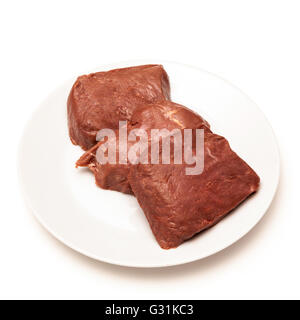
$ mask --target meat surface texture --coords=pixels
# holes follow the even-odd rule
[[[119,164],[118,162],[115,164],[102,164],[98,162],[96,157],[96,153],[98,149],[104,142],[98,142],[96,145],[87,151],[78,159],[76,163],[76,167],[88,167],[93,173],[95,177],[95,181],[96,185],[103,189],[118,191],[127,194],[133,194],[130,186],[128,180],[128,176],[130,167],[129,163],[127,164]],[[117,139],[116,150],[117,155],[119,154],[118,141],[118,130],[115,130]]]
[[[204,127],[209,128],[209,124],[199,115],[184,106],[166,100],[155,104],[147,104],[142,106],[135,110],[130,121],[128,123],[128,133],[133,129],[142,128],[148,132],[152,129],[168,129],[168,130],[189,128],[192,129],[200,128]],[[89,150],[77,161],[76,166],[87,167],[94,173],[96,183],[100,188],[118,191],[125,193],[132,194],[132,190],[128,180],[128,176],[130,168],[130,163],[124,164],[119,164],[117,159],[117,164],[100,164],[96,158],[97,148],[105,142],[99,142]],[[119,143],[118,134],[118,130],[116,130],[117,146],[116,152],[118,156],[118,147]],[[128,150],[132,145],[136,142],[128,142]],[[150,134],[148,136],[150,140]]]
[[[214,225],[239,205],[259,188],[260,179],[253,169],[233,151],[225,138],[213,133],[208,123],[199,115],[185,107],[170,101],[170,89],[168,77],[161,65],[147,65],[95,73],[79,77],[73,86],[68,99],[68,122],[71,141],[87,150],[77,162],[76,167],[87,167],[94,173],[96,184],[102,188],[135,195],[149,223],[156,240],[163,249],[175,248],[198,233]],[[127,160],[126,164],[119,164],[119,121],[127,120],[127,133],[134,129],[144,129],[148,134],[148,149],[151,144],[150,129],[180,129],[183,136],[185,129],[204,129],[204,168],[202,173],[197,175],[187,175],[186,168],[196,165],[175,164],[173,151],[175,138],[171,142],[171,164],[132,164]],[[102,164],[97,161],[97,149],[110,140],[96,141],[96,134],[103,128],[113,129],[116,135],[117,164]],[[127,141],[127,152],[140,139],[136,132],[136,141]],[[195,145],[196,135],[193,134],[193,156],[197,154]]]
[[[134,67],[111,70],[112,71],[94,73],[87,75],[80,76],[74,84],[69,95],[67,104],[68,108],[68,122],[70,138],[73,144],[79,145],[85,150],[87,150],[95,145],[96,141],[96,135],[99,130],[104,128],[117,129],[120,120],[130,120],[133,113],[139,106],[164,100],[170,100],[170,88],[168,76],[161,65],[144,65]]]
[[[247,164],[232,151],[226,139],[207,130],[205,134],[204,171],[199,175],[185,175],[186,164],[172,164],[140,165],[132,166],[129,176],[129,182],[136,197],[146,216],[155,237],[160,246],[165,249],[174,248],[201,231],[214,225],[250,195],[259,189],[259,177]]]

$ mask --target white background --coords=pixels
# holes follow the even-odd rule
[[[0,1],[0,29],[1,147],[0,186],[1,190],[0,219],[0,298],[44,298],[151,299],[276,298],[300,298],[300,259],[299,160],[300,58],[300,1],[255,0],[247,1],[236,0],[218,1],[154,1],[27,1]],[[153,58],[182,62],[200,67],[227,79],[247,93],[261,108],[273,126],[280,146],[282,166],[282,173],[277,195],[270,209],[259,225],[238,243],[218,254],[207,259],[186,265],[162,269],[141,269],[125,268],[94,261],[68,249],[45,231],[25,207],[19,190],[16,167],[17,149],[24,125],[40,102],[57,86],[73,76],[101,65],[120,61]]]

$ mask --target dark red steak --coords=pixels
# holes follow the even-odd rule
[[[148,132],[151,129],[161,129],[165,128],[169,130],[178,128],[180,129],[189,128],[193,129],[205,127],[209,128],[209,124],[200,116],[184,106],[166,100],[158,103],[149,105],[149,104],[142,106],[134,111],[134,112],[128,126],[128,133],[133,129],[138,128],[142,128]],[[104,165],[97,162],[96,155],[97,148],[104,142],[100,142],[89,150],[77,161],[76,165],[82,167],[89,167],[95,176],[96,183],[99,187],[131,194],[132,190],[127,178],[129,173],[130,164],[106,164]],[[128,148],[134,143],[134,142],[128,144]],[[116,136],[118,137],[118,132],[116,129]],[[118,139],[117,140],[117,147],[118,145]]]
[[[185,175],[186,164],[136,165],[130,167],[129,183],[135,195],[147,218],[153,233],[160,246],[165,249],[174,248],[201,231],[214,225],[250,195],[258,190],[260,180],[256,173],[240,158],[231,149],[226,139],[206,130],[205,135],[204,172],[199,175]]]
[[[76,145],[80,145],[84,150],[87,150],[95,145],[96,141],[96,135],[99,130],[104,128],[117,129],[120,120],[130,120],[134,111],[138,106],[156,102],[161,100],[170,99],[170,88],[168,76],[161,65],[146,65],[134,67],[117,69],[106,72],[100,72],[82,76],[77,79],[72,88],[67,102],[68,108],[68,119],[69,133],[72,143]]]

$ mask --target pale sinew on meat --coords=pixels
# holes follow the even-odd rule
[[[193,129],[205,127],[209,128],[209,124],[200,116],[184,106],[166,100],[153,104],[147,104],[140,107],[135,110],[130,121],[128,123],[128,133],[133,129],[142,128],[148,132],[148,136],[150,139],[150,129],[168,129],[168,130],[189,128]],[[99,187],[131,194],[132,190],[128,180],[128,176],[130,167],[130,163],[126,164],[100,164],[96,158],[96,153],[99,146],[105,142],[99,142],[89,150],[77,161],[76,166],[89,167],[94,174],[96,183]],[[118,137],[118,130],[116,130],[117,146],[117,156],[118,154],[118,146],[119,142]],[[128,150],[134,143],[136,142],[128,142]]]
[[[99,130],[104,128],[117,129],[120,120],[130,120],[133,112],[138,106],[156,102],[161,100],[170,99],[170,88],[168,76],[161,65],[144,65],[140,66],[111,70],[106,72],[99,72],[81,76],[77,79],[72,88],[67,102],[68,110],[68,119],[69,133],[72,143],[80,146],[85,150],[87,150],[95,145],[96,141],[96,135]]]
[[[205,129],[204,160],[204,172],[199,175],[186,175],[185,164],[136,165],[131,167],[129,177],[129,183],[135,195],[147,218],[153,233],[160,246],[165,249],[174,248],[201,231],[214,225],[249,196],[259,188],[259,177],[236,153],[232,151],[226,139]]]

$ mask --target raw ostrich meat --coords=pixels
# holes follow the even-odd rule
[[[156,240],[163,249],[174,248],[201,231],[214,225],[258,189],[260,180],[256,173],[240,158],[231,149],[226,139],[206,130],[204,140],[204,172],[199,175],[185,175],[186,164],[172,164],[168,165],[160,164],[139,164],[130,168],[129,183],[138,201],[146,216]]]
[[[79,145],[85,150],[87,150],[95,145],[96,141],[96,135],[99,130],[105,128],[117,129],[119,124],[119,120],[130,120],[135,109],[141,105],[157,102],[161,100],[170,99],[170,88],[168,76],[161,65],[144,65],[140,66],[111,70],[106,72],[99,72],[81,76],[76,81],[73,86],[69,95],[67,104],[68,110],[68,117],[69,135],[73,144]]]
[[[212,132],[208,123],[199,115],[185,107],[170,101],[170,89],[168,77],[161,65],[146,65],[136,67],[112,70],[107,72],[101,72],[79,77],[72,88],[68,101],[68,122],[71,141],[87,150],[77,162],[76,167],[87,167],[94,173],[96,184],[102,188],[135,195],[151,227],[153,234],[161,248],[166,249],[175,248],[205,229],[212,227],[259,189],[260,179],[253,169],[233,151],[225,138]],[[132,165],[129,161],[123,164],[119,163],[119,152],[122,147],[129,152],[138,139],[138,133],[135,137],[136,141],[127,141],[127,146],[119,138],[119,133],[125,129],[119,126],[119,121],[127,121],[127,132],[125,136],[134,129],[144,129],[147,134],[148,147],[152,141],[150,133],[151,129],[179,129],[183,136],[186,129],[192,129],[192,154],[197,159],[197,149],[194,143],[197,139],[195,129],[203,129],[204,147],[204,164],[202,174],[188,175],[186,169],[196,166],[184,163],[178,164],[174,162],[175,138],[171,141],[171,163],[167,164],[140,163]],[[108,163],[102,164],[97,161],[97,150],[107,143],[112,143],[109,139],[97,142],[96,137],[98,131],[105,128],[112,129],[116,139],[116,164]],[[162,149],[158,148],[159,154],[162,159]]]

